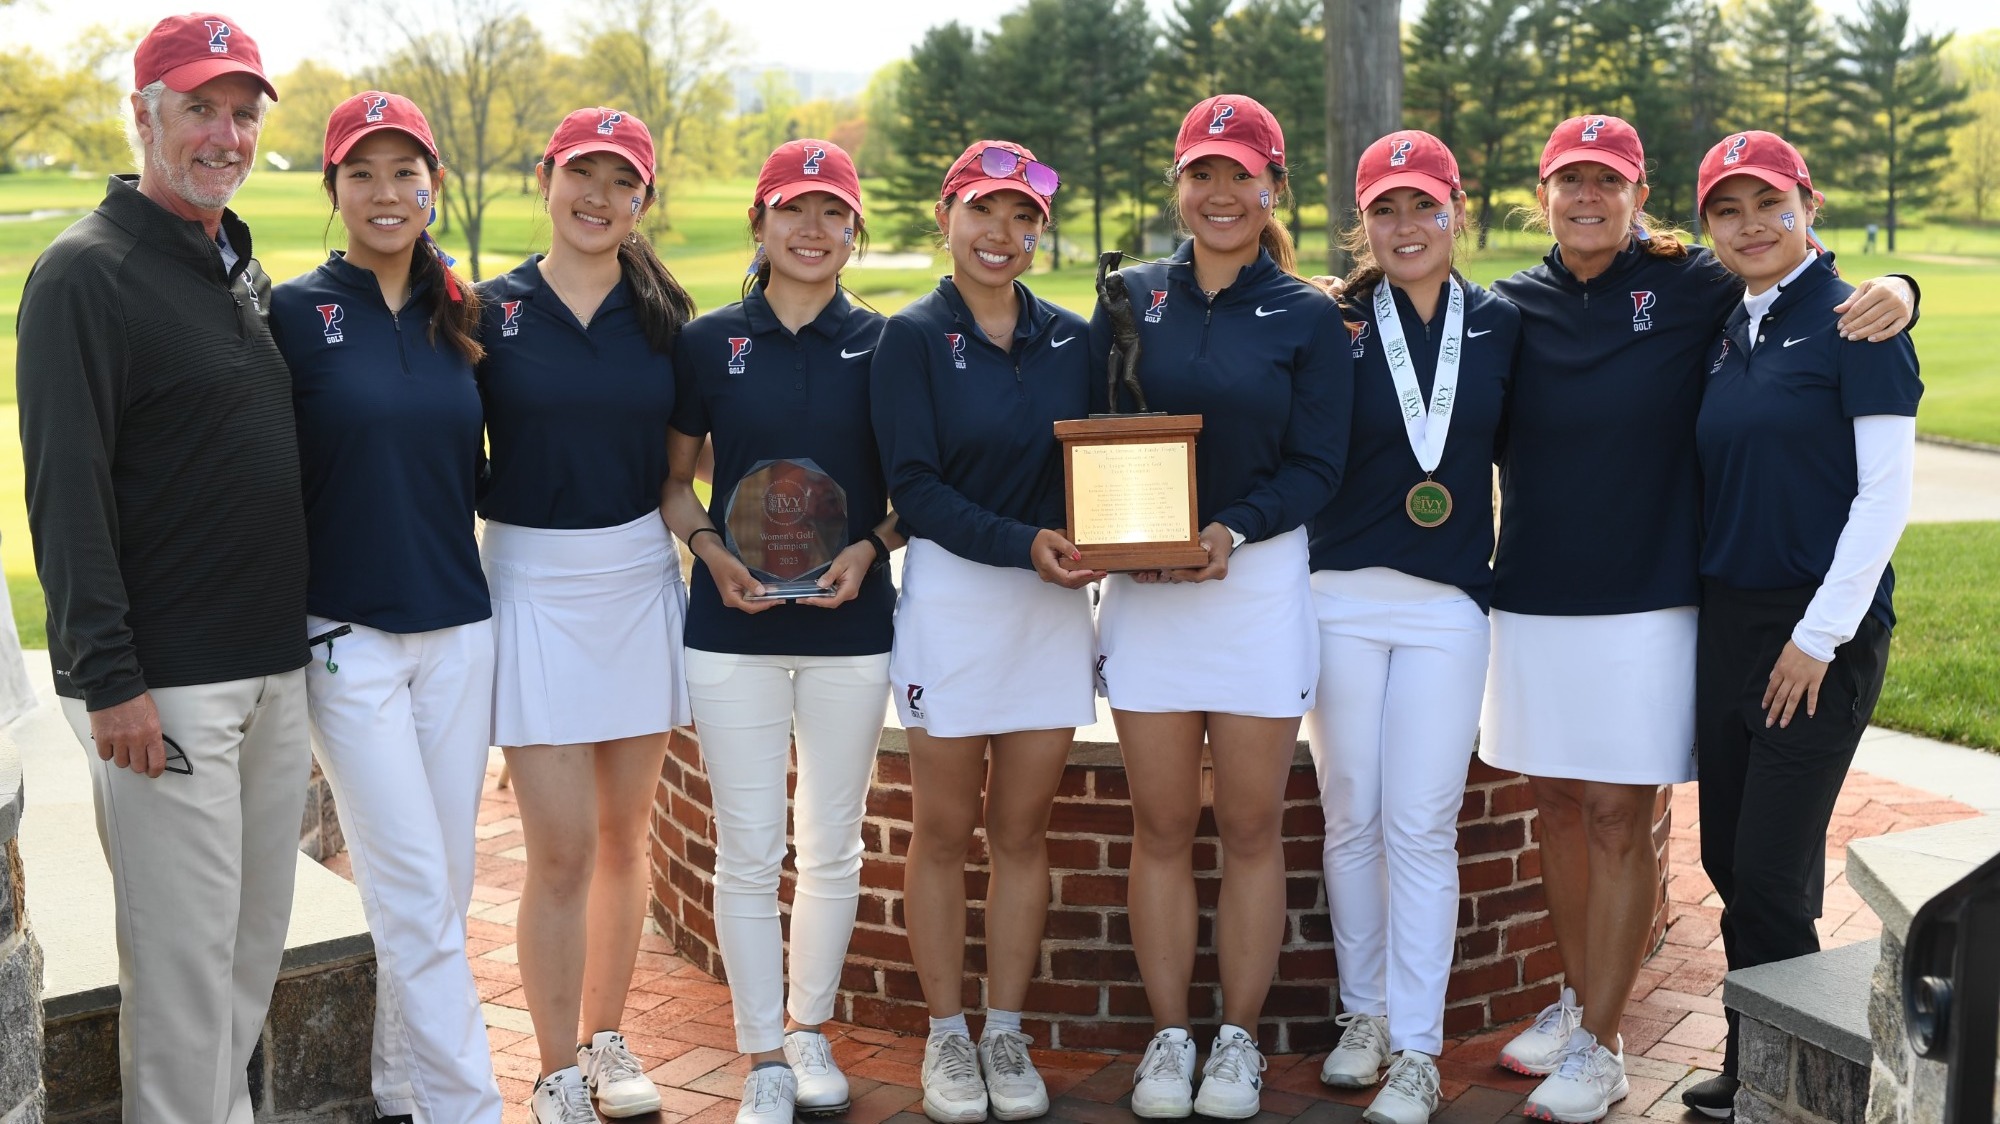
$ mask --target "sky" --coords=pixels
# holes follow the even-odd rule
[[[852,6],[830,6],[822,0],[761,0],[755,5],[717,4],[739,28],[748,44],[741,64],[812,71],[869,73],[908,52],[928,27],[952,18],[988,30],[1012,2],[978,4],[975,16],[959,11],[973,6],[933,0],[868,0]],[[342,57],[357,36],[345,25],[358,12],[382,12],[382,8],[331,0],[289,0],[282,4],[248,4],[241,0],[214,0],[225,13],[254,16],[244,25],[257,39],[270,72],[278,74],[309,58],[344,67],[364,60]],[[0,11],[0,37],[11,44],[34,44],[57,56],[82,30],[73,0],[17,0]],[[1916,25],[1923,30],[1972,32],[2000,27],[2000,4],[1959,0],[1912,0]],[[189,10],[161,0],[92,0],[87,21],[143,31],[164,14]],[[526,10],[559,47],[573,47],[575,5],[561,0],[523,0]],[[1850,15],[1858,0],[1820,0],[1830,14]],[[1403,0],[1405,20],[1413,20],[1423,7],[1423,0]],[[1171,9],[1168,0],[1147,0],[1158,13]]]

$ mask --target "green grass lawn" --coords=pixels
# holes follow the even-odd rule
[[[1896,575],[1895,606],[1898,618],[1886,682],[1874,719],[1878,724],[1956,743],[2000,750],[2000,522],[1913,525],[1906,529],[1894,559]]]
[[[1936,223],[1903,231],[1897,255],[1861,255],[1859,230],[1830,230],[1824,236],[1851,278],[1903,271],[1918,277],[1924,288],[1924,318],[1916,334],[1927,388],[1918,426],[1928,433],[2000,445],[2000,376],[1990,335],[2000,283],[2000,230]],[[1984,537],[1953,527],[1978,543],[1927,553],[1941,528],[1913,528],[1904,541],[1908,564],[1899,569],[1909,608],[1897,641],[1899,664],[1880,712],[1885,723],[2000,747],[2000,722],[1990,707],[1978,713],[1970,700],[1993,695],[1992,661],[1933,691],[1905,690],[1899,684],[1917,682],[1916,667],[1946,666],[1954,640],[1932,640],[1934,635],[1964,636],[1975,627],[1993,652],[2000,531],[1990,527]],[[14,322],[21,288],[30,265],[50,240],[102,197],[103,176],[0,175],[0,559],[24,642],[42,643],[43,613],[26,532],[14,391]],[[736,300],[751,248],[744,222],[749,180],[678,186],[670,204],[675,225],[658,249],[704,310]],[[255,252],[276,281],[313,268],[341,238],[313,174],[262,172],[254,176],[236,201],[256,233]],[[547,226],[531,194],[512,190],[490,210],[482,270],[490,277],[546,245]],[[945,260],[937,257],[924,269],[850,269],[846,278],[853,293],[888,314],[932,288]],[[1467,275],[1483,283],[1539,261],[1547,240],[1522,230],[1497,232],[1492,247],[1462,262]],[[1087,260],[1028,278],[1039,295],[1087,314],[1092,300],[1092,267]],[[1974,545],[1985,551],[1985,615],[1925,611],[1925,598],[1950,600],[1943,586],[1975,599],[1964,565]],[[1304,260],[1317,261],[1324,250],[1318,215],[1308,209]],[[1064,225],[1069,238],[1087,237],[1089,217],[1077,206]],[[28,221],[10,220],[41,209],[65,212]],[[445,232],[443,243],[463,258],[463,241]]]

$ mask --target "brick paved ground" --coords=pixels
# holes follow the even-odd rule
[[[1682,785],[1675,793],[1669,891],[1676,911],[1663,948],[1642,968],[1623,1028],[1631,1093],[1610,1116],[1611,1123],[1694,1119],[1679,1105],[1678,1090],[1711,1075],[1721,1061],[1723,957],[1718,926],[1719,904],[1699,865],[1695,785]],[[660,1115],[635,1119],[670,1124],[725,1124],[733,1119],[746,1064],[734,1048],[727,988],[678,958],[661,937],[645,936],[622,1029],[666,1097]],[[480,819],[480,860],[467,948],[481,989],[508,1124],[530,1120],[525,1104],[538,1068],[515,960],[514,917],[524,871],[522,837],[511,792],[497,788],[496,754]],[[1972,808],[1862,773],[1851,773],[1839,800],[1828,840],[1828,885],[1820,934],[1829,947],[1875,936],[1880,923],[1845,882],[1846,841],[1970,817]],[[835,1055],[853,1084],[854,1105],[844,1119],[852,1124],[922,1124],[917,1085],[923,1042],[882,1031],[829,1024]],[[1506,1030],[1448,1043],[1440,1063],[1445,1101],[1436,1124],[1488,1124],[1515,1115],[1535,1081],[1498,1070],[1493,1061],[1511,1032]],[[1053,1100],[1051,1124],[1134,1124],[1124,1102],[1136,1056],[1036,1051]],[[1321,1055],[1271,1056],[1259,1124],[1351,1124],[1373,1094],[1331,1091],[1316,1080]],[[348,876],[344,853],[328,865]]]

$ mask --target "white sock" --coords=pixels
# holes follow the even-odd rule
[[[969,1037],[969,1030],[964,1013],[963,1011],[943,1019],[929,1018],[930,1037],[935,1038],[940,1036],[954,1034]]]
[[[1175,1043],[1185,1042],[1189,1040],[1189,1033],[1187,1029],[1182,1027],[1170,1027],[1158,1033],[1155,1037],[1162,1038]]]
[[[1020,1032],[1022,1015],[1020,1011],[1005,1011],[989,1008],[985,1017],[982,1036],[989,1035],[1002,1031]]]
[[[1225,1023],[1218,1029],[1217,1042],[1230,1040],[1232,1030],[1235,1034],[1249,1039],[1254,1043],[1254,1036],[1234,1024]]]

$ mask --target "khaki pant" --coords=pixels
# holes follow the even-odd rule
[[[284,949],[291,904],[309,756],[303,671],[258,678],[152,691],[164,732],[186,755],[191,773],[165,772],[156,780],[100,760],[90,743],[88,714],[80,700],[62,699],[64,713],[89,755],[99,834],[113,878],[120,971],[120,1059],[125,1124],[253,1124],[245,1071],[261,1031]]]

